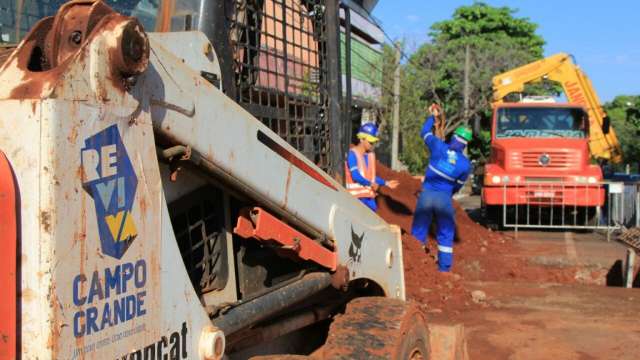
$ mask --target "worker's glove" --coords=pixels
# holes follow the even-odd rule
[[[439,105],[434,103],[428,107],[428,110],[429,114],[437,118],[442,112],[442,111]]]

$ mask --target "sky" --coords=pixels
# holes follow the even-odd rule
[[[562,51],[574,55],[578,64],[591,80],[601,102],[611,101],[616,95],[640,95],[640,0],[508,0],[483,0],[491,6],[507,6],[518,11],[513,15],[519,18],[525,17],[539,25],[537,32],[546,42],[544,48],[546,57]],[[460,6],[473,4],[473,0],[380,0],[372,14],[381,24],[387,34],[393,39],[405,39],[408,52],[415,50],[422,43],[428,40],[428,29],[433,23],[451,18],[456,8]]]

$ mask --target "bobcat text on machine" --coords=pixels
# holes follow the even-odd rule
[[[619,162],[622,154],[619,144],[589,79],[571,60],[569,55],[560,53],[506,72],[493,78],[493,113],[491,137],[491,159],[485,166],[482,199],[483,208],[493,225],[503,224],[505,212],[515,208],[520,210],[514,221],[525,215],[530,222],[530,214],[535,213],[538,218],[533,220],[551,225],[582,226],[592,218],[604,201],[603,174],[600,166],[592,164],[592,160]],[[505,102],[505,97],[512,93],[521,93],[527,83],[539,81],[544,79],[559,82],[569,103],[556,103],[552,97],[526,97],[517,103]],[[547,221],[540,220],[543,213]],[[557,207],[559,211],[548,213]]]
[[[331,359],[333,351],[360,356],[370,351],[387,358],[428,358],[428,330],[418,307],[406,303],[400,232],[347,193],[342,186],[229,98],[210,79],[224,77],[209,39],[202,32],[146,33],[138,19],[115,12],[102,1],[71,1],[43,15],[0,67],[0,206],[3,214],[0,223],[0,334],[0,358],[47,359],[209,359],[249,357],[244,351],[275,346],[272,340],[302,329],[312,336],[287,338],[321,346],[330,327],[329,335],[319,355]],[[333,336],[334,332],[351,328],[359,323],[359,331],[384,324],[370,336],[384,336],[383,347],[374,349],[354,336]],[[144,2],[113,2],[123,7]],[[329,322],[340,311],[342,321]],[[212,2],[201,0],[204,9]],[[172,18],[165,12],[157,17]]]

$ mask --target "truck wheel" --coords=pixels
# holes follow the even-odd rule
[[[410,303],[399,300],[380,297],[366,297],[355,299],[348,303],[344,314],[337,316],[331,325],[326,343],[322,349],[323,359],[387,359],[410,360],[426,360],[430,358],[429,333],[424,316],[415,303]]]

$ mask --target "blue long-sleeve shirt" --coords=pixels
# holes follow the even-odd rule
[[[429,164],[426,170],[423,186],[424,189],[452,194],[458,191],[464,184],[471,170],[471,164],[464,154],[460,151],[454,150],[446,143],[435,136],[432,131],[435,120],[434,116],[429,116],[423,125],[420,135],[431,154]]]
[[[358,171],[357,160],[356,154],[352,151],[349,151],[347,158],[347,162],[348,168],[351,174],[352,179],[356,182],[364,186],[370,186],[371,182],[367,179]],[[375,181],[379,186],[383,186],[387,183],[385,180],[377,176],[376,177]],[[369,158],[368,154],[364,154],[364,160],[367,167]]]

